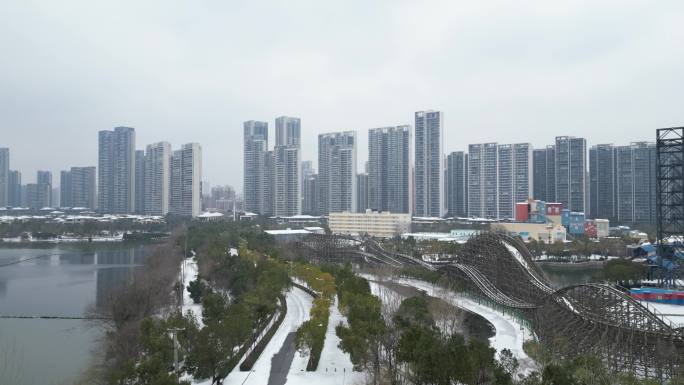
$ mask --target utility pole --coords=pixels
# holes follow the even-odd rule
[[[179,375],[178,349],[177,333],[186,329],[182,328],[171,328],[167,330],[172,333],[173,338],[174,356],[173,354],[174,364],[174,374]]]

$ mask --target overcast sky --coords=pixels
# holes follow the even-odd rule
[[[367,128],[413,123],[413,111],[436,108],[445,112],[446,152],[466,149],[467,144],[491,141],[503,143],[530,142],[537,147],[551,143],[557,135],[585,136],[591,144],[654,140],[656,128],[684,124],[684,1],[631,1],[367,1],[288,0],[278,1],[184,0],[102,1],[92,0],[0,0],[0,147],[11,148],[11,168],[22,170],[24,182],[34,181],[37,168],[56,172],[70,166],[97,165],[97,131],[124,124],[136,128],[138,148],[165,139],[175,148],[186,142],[198,142],[203,146],[204,178],[213,185],[227,183],[242,189],[242,121],[266,119],[273,134],[274,118],[283,114],[302,118],[303,160],[317,160],[317,133],[356,129],[359,140],[359,169],[367,157]]]

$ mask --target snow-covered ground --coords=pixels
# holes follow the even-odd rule
[[[525,329],[517,319],[506,314],[502,314],[459,293],[439,287],[427,282],[415,279],[399,278],[393,280],[394,283],[413,287],[426,292],[431,296],[440,298],[455,306],[472,312],[481,315],[495,327],[495,334],[490,340],[490,345],[499,352],[504,349],[509,349],[517,359],[520,365],[520,372],[525,374],[537,368],[535,363],[523,350],[523,342],[533,338],[529,330]],[[380,281],[387,278],[372,275],[362,274],[364,278]]]
[[[337,298],[331,306],[329,321],[326,333],[326,338],[317,369],[315,372],[305,372],[308,357],[299,357],[299,354],[295,355],[286,384],[291,385],[299,385],[303,384],[310,385],[316,384],[327,385],[362,384],[366,378],[362,372],[353,372],[353,366],[350,359],[349,354],[344,352],[338,347],[340,340],[335,331],[336,326],[341,323],[346,323],[346,319],[339,311],[337,304]]]
[[[202,304],[195,304],[191,298],[187,288],[188,284],[196,279],[198,272],[197,262],[195,262],[194,258],[187,258],[182,261],[181,272],[183,275],[183,299],[182,310],[183,314],[187,314],[191,312],[198,323],[199,327],[203,327],[202,314]]]
[[[675,327],[680,327],[684,326],[684,306],[645,301],[638,301],[652,311],[654,308],[659,316],[663,315],[665,322],[671,323]]]
[[[309,294],[300,289],[293,287],[290,291],[286,293],[287,313],[282,323],[259,358],[250,372],[240,372],[239,363],[223,382],[224,385],[263,385],[267,384],[271,370],[271,360],[274,355],[279,352],[289,334],[296,331],[302,323],[308,319],[313,299]],[[295,353],[295,358],[289,372],[288,377],[292,375],[295,362],[299,353]]]

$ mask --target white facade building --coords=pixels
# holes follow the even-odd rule
[[[354,213],[348,212],[334,213],[330,213],[328,220],[328,224],[331,232],[335,234],[356,235],[368,235],[378,237],[390,238],[410,231],[411,227],[411,215],[406,213],[375,212],[368,210],[364,213]]]
[[[283,116],[276,118],[276,143],[274,149],[274,211],[275,216],[289,216],[298,215],[302,213],[301,190],[301,176],[300,139],[301,122],[299,118]]]
[[[201,210],[201,186],[202,164],[202,150],[200,145],[196,143],[190,143],[182,146],[180,150],[173,151],[171,162],[171,179],[170,212],[177,215],[190,216],[195,217],[199,215]]]
[[[145,158],[144,185],[144,209],[146,215],[152,215],[165,216],[169,211],[170,194],[171,152],[171,145],[167,142],[158,142],[147,146]]]

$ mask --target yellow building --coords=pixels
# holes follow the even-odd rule
[[[411,231],[411,215],[402,213],[376,212],[368,210],[364,213],[352,213],[348,212],[334,213],[329,213],[328,224],[331,232],[335,234],[354,235],[367,235],[388,238],[400,235]]]
[[[508,234],[514,236],[518,235],[524,240],[534,239],[538,241],[542,241],[546,243],[552,243],[556,241],[566,241],[566,228],[558,223],[549,222],[544,224],[532,223],[515,223],[502,223],[492,224],[492,231],[497,229],[505,231]]]

